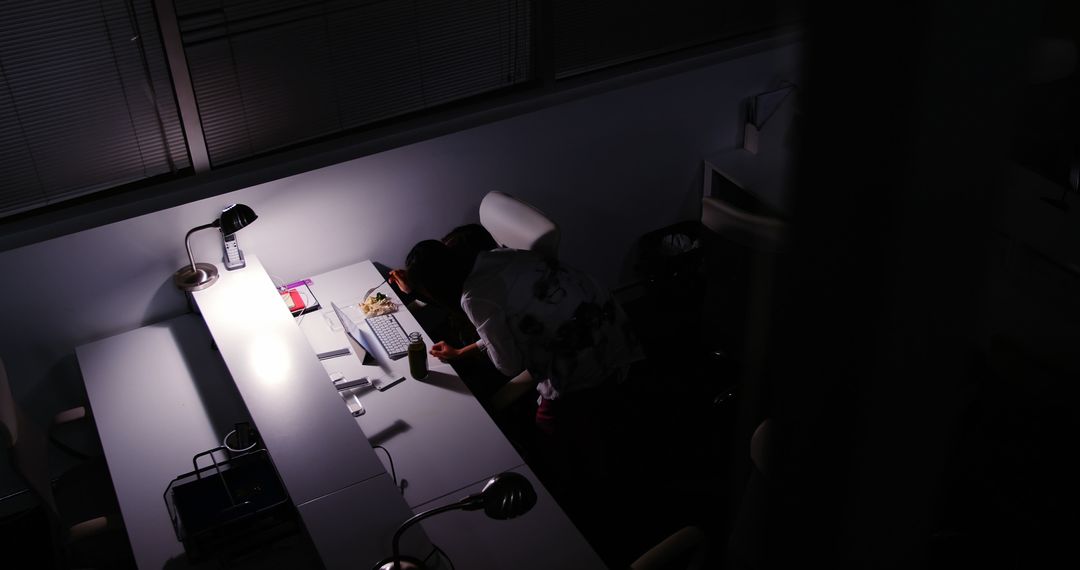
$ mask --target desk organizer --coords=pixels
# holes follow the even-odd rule
[[[195,455],[192,459],[194,470],[172,480],[164,492],[164,499],[178,540],[182,542],[190,562],[197,562],[212,558],[234,559],[277,540],[298,533],[300,528],[296,512],[277,473],[264,449],[234,455],[220,462],[213,453],[224,453],[226,448],[218,447]],[[198,459],[208,455],[211,464],[200,468]]]

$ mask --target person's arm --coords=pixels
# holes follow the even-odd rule
[[[390,271],[387,279],[391,284],[396,286],[401,292],[408,294],[413,293],[410,284],[409,286],[407,271],[404,269],[395,269]]]
[[[514,376],[524,370],[523,358],[515,342],[502,308],[492,302],[480,299],[467,299],[462,305],[470,321],[475,324],[480,340],[475,343],[476,348],[485,352],[499,371],[508,376]]]
[[[475,355],[481,351],[476,343],[472,343],[459,349],[455,348],[444,341],[441,341],[434,344],[430,352],[431,355],[445,362]]]

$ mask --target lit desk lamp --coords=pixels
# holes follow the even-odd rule
[[[195,262],[190,249],[189,238],[193,233],[204,229],[215,228],[220,228],[223,236],[229,236],[253,222],[257,217],[251,208],[242,204],[233,204],[226,207],[219,218],[211,223],[196,227],[188,231],[185,237],[185,245],[191,265],[182,267],[174,273],[173,279],[175,286],[184,291],[198,291],[209,287],[218,279],[218,272],[213,264]]]
[[[480,493],[470,495],[457,502],[428,510],[413,516],[400,525],[393,537],[392,544],[393,556],[377,564],[374,570],[410,570],[427,568],[422,561],[414,557],[399,555],[399,541],[405,530],[415,523],[433,515],[452,510],[477,510],[482,508],[492,519],[503,520],[517,517],[529,511],[537,503],[537,495],[527,478],[517,473],[506,472],[494,476],[489,480]]]

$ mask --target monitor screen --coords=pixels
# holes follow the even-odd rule
[[[341,323],[354,353],[361,361],[364,365],[372,365],[379,364],[383,369],[388,367],[382,366],[376,356],[376,351],[371,350],[367,340],[362,330],[352,318],[339,306],[335,303],[331,302],[332,307]]]

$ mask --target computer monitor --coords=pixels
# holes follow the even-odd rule
[[[372,349],[362,330],[356,323],[342,308],[332,301],[331,304],[334,311],[342,325],[354,354],[359,358],[364,365],[377,365],[389,374],[389,366],[382,362],[383,359],[378,357],[378,352]]]

